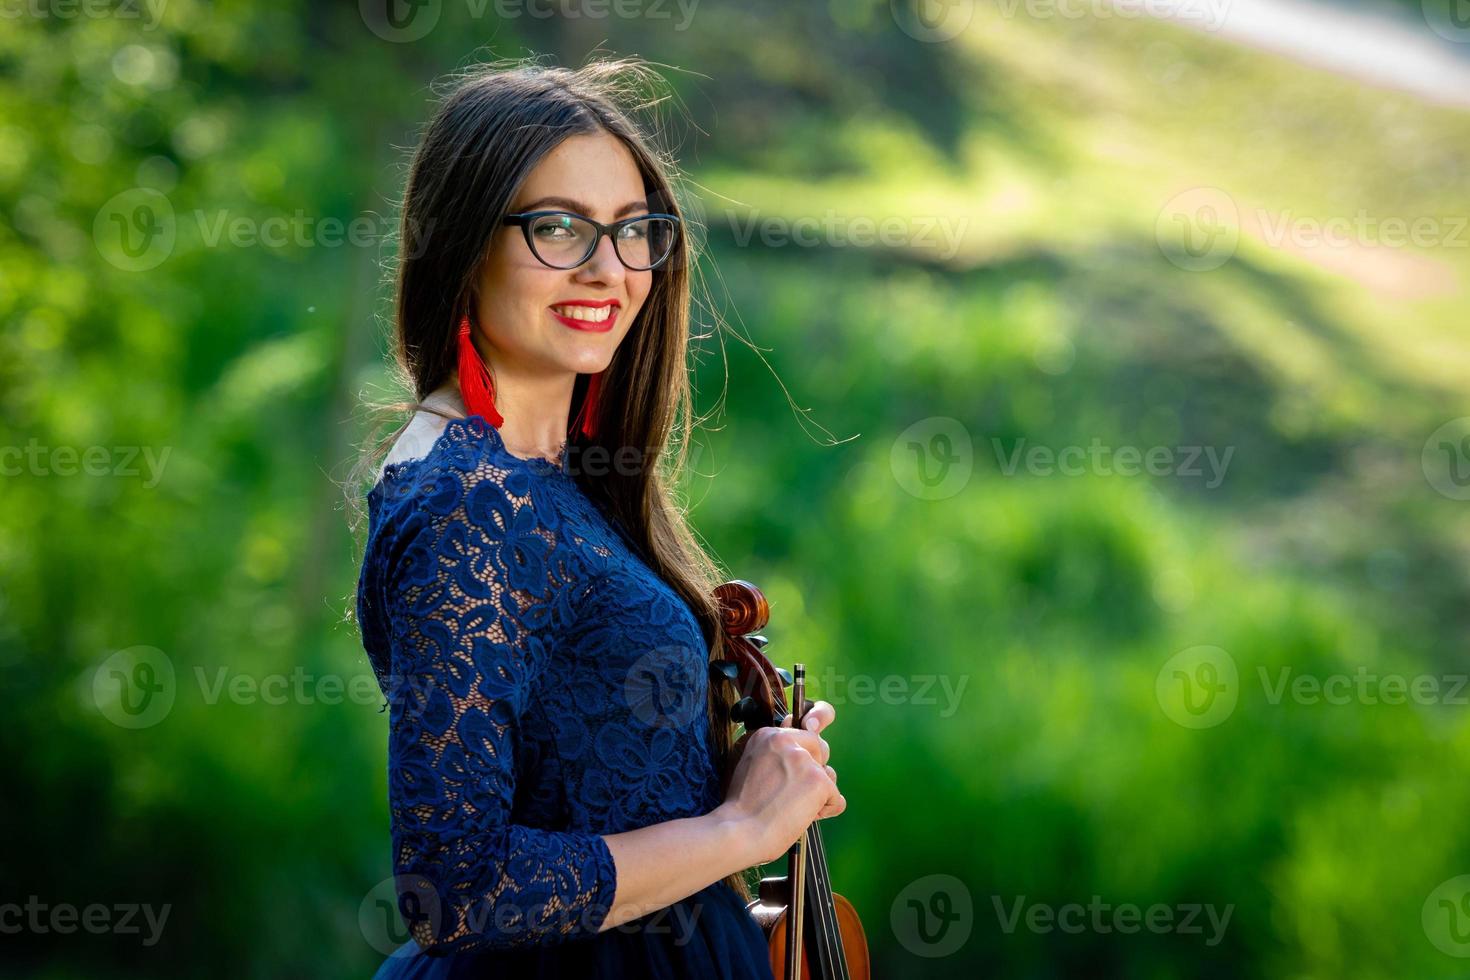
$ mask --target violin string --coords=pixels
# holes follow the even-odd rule
[[[805,833],[806,854],[809,859],[807,874],[807,889],[812,899],[810,903],[817,922],[817,935],[821,945],[819,952],[821,980],[832,977],[836,980],[850,980],[836,917],[830,875],[818,821],[814,821]]]
[[[837,917],[830,876],[825,854],[825,846],[818,831],[818,846],[822,868],[822,879],[824,890],[824,896],[829,922],[829,930],[835,974],[842,980],[850,980],[844,949]]]
[[[816,933],[820,943],[818,968],[822,980],[851,980],[838,926],[830,876],[819,826],[813,821],[804,836],[805,853],[808,863],[806,878],[808,897],[814,897],[810,904],[817,923]],[[783,713],[791,710],[777,700]]]
[[[819,942],[817,972],[822,980],[831,976],[831,966],[835,960],[833,953],[833,939],[835,911],[830,902],[831,887],[824,856],[819,828],[814,820],[803,836],[804,851],[808,864],[806,871],[806,889],[817,938]],[[793,725],[799,720],[793,716]]]
[[[836,916],[829,871],[825,855],[825,850],[819,827],[813,823],[811,830],[813,862],[817,869],[817,885],[820,892],[816,905],[825,909],[825,921],[822,932],[827,955],[837,977],[841,980],[850,980]]]
[[[826,869],[821,850],[821,839],[819,829],[814,823],[808,830],[808,844],[814,868],[811,891],[814,893],[813,908],[819,910],[816,917],[819,921],[818,935],[821,945],[821,963],[819,971],[822,978],[830,977],[834,960],[832,948],[832,927],[825,901],[826,894],[830,893],[830,882],[826,875]]]

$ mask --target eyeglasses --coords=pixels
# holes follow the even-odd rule
[[[528,246],[537,259],[551,268],[567,270],[580,266],[592,256],[604,235],[611,237],[618,259],[630,270],[645,271],[658,267],[670,256],[676,241],[680,220],[676,215],[658,213],[641,215],[605,225],[573,212],[561,211],[534,211],[507,215],[502,223],[521,227]]]

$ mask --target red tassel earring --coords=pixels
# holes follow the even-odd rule
[[[479,415],[497,429],[502,426],[503,420],[494,403],[494,391],[493,382],[483,360],[474,346],[470,318],[465,314],[460,324],[458,335],[458,372],[460,392],[468,415]]]
[[[590,376],[588,385],[579,414],[582,420],[581,429],[583,435],[590,439],[595,437],[598,426],[598,401],[603,371]]]

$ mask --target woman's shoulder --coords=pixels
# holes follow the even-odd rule
[[[419,412],[407,425],[385,457],[369,495],[370,511],[386,517],[421,512],[441,518],[483,519],[482,504],[493,497],[532,505],[525,478],[517,468],[507,467],[497,454],[494,429],[478,417],[445,418]]]
[[[430,455],[453,421],[464,419],[463,407],[450,387],[442,386],[418,401],[418,406],[407,424],[398,434],[379,466],[375,475],[375,487],[382,483],[386,475],[411,463],[425,460]]]
[[[424,523],[434,524],[440,536],[456,524],[472,535],[499,538],[534,530],[555,531],[576,494],[570,474],[545,459],[523,459],[508,452],[494,427],[479,416],[447,416],[421,410],[410,420],[387,453],[368,497],[370,538],[396,537],[423,529]]]
[[[427,457],[446,429],[450,420],[447,416],[420,410],[415,412],[408,424],[398,436],[379,466],[376,476],[378,483],[382,480],[386,470],[390,467]]]

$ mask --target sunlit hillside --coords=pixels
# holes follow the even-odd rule
[[[371,680],[350,612],[358,552],[339,487],[366,432],[361,396],[381,396],[395,212],[408,148],[431,106],[429,81],[474,58],[544,51],[576,64],[597,46],[663,63],[676,97],[660,106],[705,243],[695,320],[699,429],[686,496],[695,525],[732,575],[758,582],[772,599],[771,656],[809,664],[815,694],[838,705],[830,741],[850,810],[824,829],[834,884],[862,913],[879,976],[1403,978],[1457,975],[1470,870],[1466,654],[1470,473],[1466,273],[1470,273],[1470,115],[1140,17],[1031,18],[1014,5],[978,4],[964,33],[927,42],[886,2],[702,4],[683,21],[492,19],[452,3],[422,40],[384,40],[348,5],[171,3],[150,30],[113,18],[20,18],[0,37],[0,448],[105,447],[107,473],[67,477],[54,455],[0,479],[0,654],[6,685],[8,887],[55,902],[143,902],[172,909],[156,944],[123,933],[7,935],[6,971],[48,977],[195,974],[369,976],[398,934],[374,916],[390,864],[380,700],[322,697],[319,679]],[[125,724],[98,693],[98,666],[139,647],[172,669],[169,708],[145,725]],[[1171,922],[1130,931],[1112,917],[1069,931],[1031,913],[1096,905],[1167,910]],[[116,226],[142,202],[170,218],[167,249],[119,252]],[[274,245],[229,232],[299,215],[303,234]],[[955,916],[940,945],[921,934],[914,908]],[[283,703],[259,697],[263,680],[306,676]],[[329,220],[361,232],[331,239]]]

